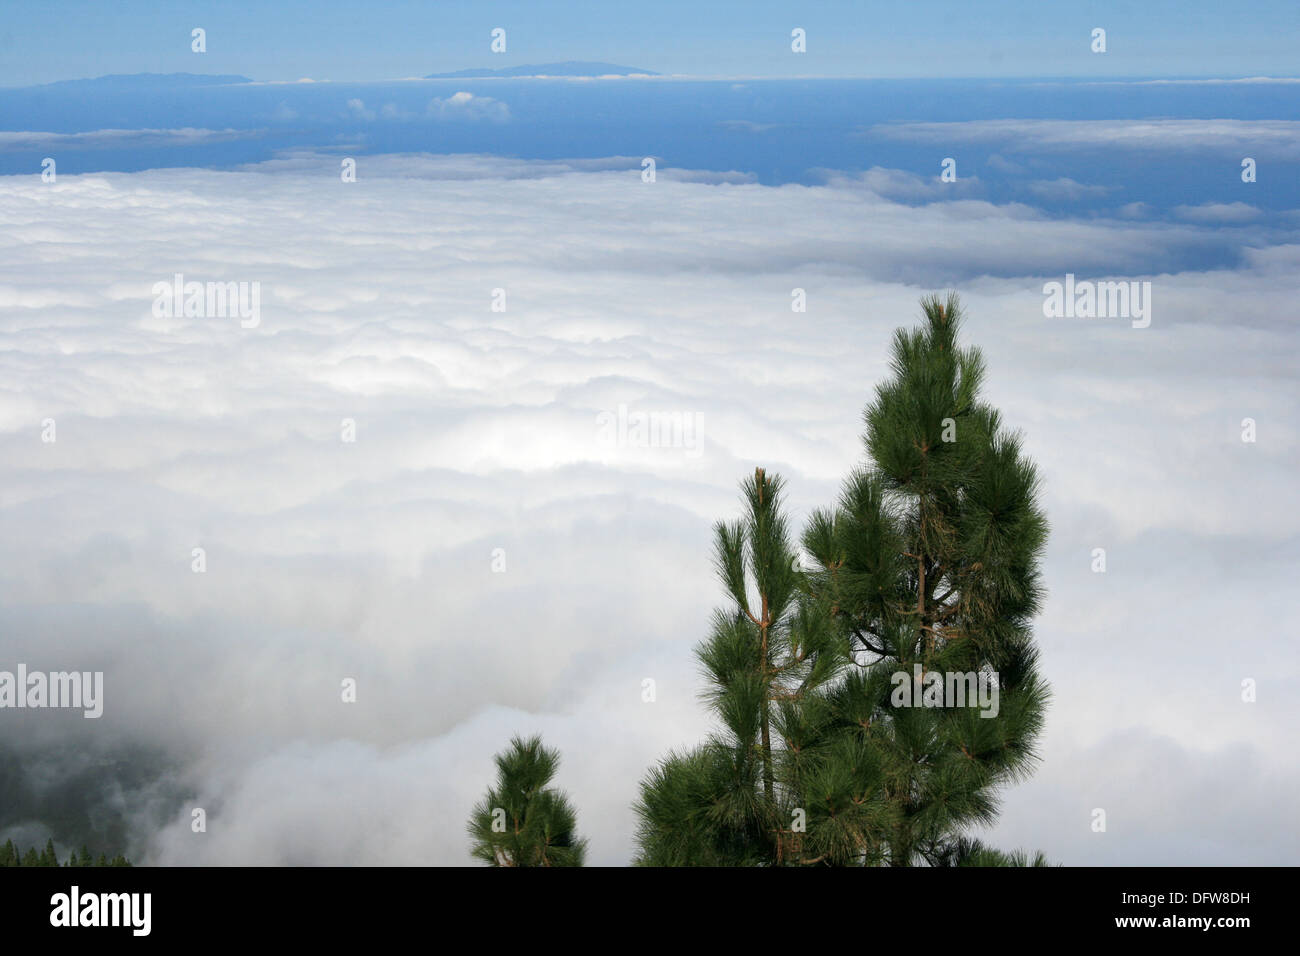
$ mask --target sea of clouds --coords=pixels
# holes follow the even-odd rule
[[[341,153],[302,152],[236,171],[177,170],[0,179],[0,667],[105,671],[104,717],[33,711],[0,715],[10,805],[0,831],[38,836],[75,767],[89,827],[125,820],[133,859],[158,864],[469,863],[464,823],[511,734],[539,732],[564,755],[558,782],[575,800],[594,864],[630,860],[638,780],[667,750],[695,744],[710,729],[693,652],[722,593],[712,574],[711,523],[738,514],[737,483],[758,465],[784,475],[797,526],[810,509],[832,503],[847,472],[862,461],[861,410],[887,372],[893,329],[916,322],[920,294],[956,287],[969,313],[965,334],[988,358],[988,393],[1040,466],[1053,533],[1044,571],[1050,595],[1037,632],[1054,695],[1035,777],[1008,792],[993,844],[1038,849],[1064,864],[1292,863],[1300,846],[1294,640],[1300,523],[1294,507],[1300,355],[1295,288],[1300,252],[1295,236],[1245,224],[1230,235],[1241,248],[1235,267],[1195,272],[1178,264],[1226,241],[1217,223],[1052,218],[1030,206],[959,198],[898,169],[827,177],[824,186],[759,186],[743,175],[664,170],[644,183],[639,156],[564,162],[469,156],[359,156],[355,184],[340,181]],[[1065,276],[1151,281],[1153,321],[1044,318],[1042,285]],[[260,320],[155,315],[152,287],[179,272],[191,281],[260,282]],[[619,446],[599,425],[619,410],[689,414],[699,429],[695,448]],[[208,811],[207,832],[191,832],[191,808]],[[341,702],[340,682],[357,680],[357,703]],[[1107,573],[1092,572],[1093,548],[1106,548]],[[1092,832],[1093,809],[1106,809],[1107,833]],[[1240,440],[1245,417],[1256,419],[1258,441]],[[794,288],[806,290],[807,312],[791,312]],[[1241,701],[1245,678],[1257,681],[1258,702]],[[193,548],[205,549],[206,572],[193,573]]]

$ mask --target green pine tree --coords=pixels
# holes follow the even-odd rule
[[[50,866],[57,867],[64,865],[71,867],[82,866],[132,866],[130,862],[124,855],[118,854],[111,861],[102,853],[97,863],[88,849],[83,845],[80,856],[73,850],[66,865],[59,863],[52,839],[48,839],[45,848],[38,852],[35,847],[29,848],[25,854],[10,840],[6,840],[4,845],[0,848],[0,867],[9,866]]]
[[[509,749],[495,758],[498,771],[497,783],[474,809],[468,827],[472,840],[471,855],[493,866],[583,866],[587,841],[576,835],[576,815],[565,793],[547,787],[559,766],[559,751],[544,747],[539,735],[528,739],[513,737]]]
[[[935,855],[932,861],[934,865],[962,867],[1046,867],[1051,866],[1042,852],[1035,853],[1032,857],[1024,851],[1019,850],[1008,853],[984,846],[979,840],[962,837],[936,849]]]
[[[929,861],[966,828],[995,820],[999,788],[1029,773],[1035,760],[1034,744],[1050,693],[1037,674],[1031,624],[1043,597],[1038,570],[1048,525],[1037,502],[1038,480],[1034,466],[1022,455],[1020,436],[1004,429],[998,412],[979,399],[985,368],[978,349],[960,349],[956,339],[962,316],[956,295],[923,299],[924,326],[894,335],[893,377],[881,386],[866,411],[868,466],[850,478],[837,510],[815,514],[803,543],[816,562],[810,588],[831,603],[862,667],[838,698],[843,722],[885,758],[886,796],[897,816],[884,846],[888,863],[899,867]],[[899,706],[896,674],[916,671],[926,675],[980,674],[999,691],[996,717],[968,702],[963,708],[943,694],[942,706]]]
[[[639,803],[639,865],[798,865],[860,862],[871,835],[890,825],[889,808],[880,796],[884,782],[878,759],[841,732],[831,719],[830,694],[853,664],[848,637],[837,624],[831,607],[807,588],[807,576],[796,567],[796,553],[781,506],[782,480],[760,469],[742,485],[746,513],[740,521],[715,525],[715,565],[731,603],[715,614],[710,638],[696,651],[709,683],[705,696],[724,728],[691,752],[670,755],[644,780]]]
[[[995,820],[997,790],[1030,771],[1048,692],[1037,676],[1030,626],[1041,599],[1037,565],[1046,539],[1046,522],[1036,502],[1038,477],[995,411],[978,399],[984,368],[979,351],[957,347],[960,304],[954,296],[923,299],[926,326],[895,335],[893,373],[866,410],[868,464],[848,480],[838,508],[814,514],[802,539],[813,570],[797,572],[778,502],[779,483],[759,473],[745,487],[745,522],[716,528],[719,572],[733,604],[715,618],[712,636],[699,652],[709,680],[709,701],[727,730],[692,752],[669,755],[641,786],[638,862],[651,865],[953,865],[953,861],[1020,860],[960,843],[964,830]],[[998,694],[998,710],[943,692],[949,675],[966,675]],[[917,666],[924,683],[912,687]]]

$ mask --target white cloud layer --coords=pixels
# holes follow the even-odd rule
[[[484,121],[496,123],[507,122],[511,117],[508,104],[491,97],[480,96],[461,90],[447,97],[432,97],[426,105],[423,117],[443,121]],[[361,98],[351,98],[346,101],[346,115],[352,118],[371,122],[378,118],[391,121],[409,121],[422,118],[420,113],[402,108],[391,102],[383,105],[377,110],[369,107]]]
[[[1049,201],[1055,200],[1075,202],[1090,198],[1104,197],[1113,191],[1112,187],[1084,184],[1066,176],[1051,180],[1037,180],[1029,182],[1027,187],[1034,196]]]
[[[630,859],[637,780],[667,749],[696,743],[709,726],[691,653],[721,595],[711,576],[710,524],[737,512],[736,483],[758,464],[786,475],[796,519],[833,500],[844,474],[861,460],[860,410],[886,372],[893,328],[916,320],[918,295],[955,282],[969,307],[968,337],[989,359],[988,393],[1040,463],[1053,532],[1045,576],[1051,594],[1037,632],[1054,694],[1038,775],[1011,791],[994,842],[1042,849],[1062,863],[1288,863],[1300,848],[1291,802],[1300,774],[1290,739],[1298,718],[1294,642],[1277,624],[1294,616],[1300,518],[1293,509],[1297,452],[1296,242],[1254,241],[1234,268],[1192,272],[1172,265],[1219,242],[1203,224],[1051,219],[1035,208],[962,199],[908,207],[881,195],[925,198],[929,183],[893,170],[806,188],[660,170],[657,183],[642,183],[639,158],[544,162],[460,156],[359,157],[356,183],[340,182],[339,157],[296,154],[243,170],[0,178],[0,661],[106,671],[105,716],[96,722],[28,712],[5,724],[6,745],[20,752],[101,753],[126,744],[162,749],[172,762],[166,783],[194,796],[169,806],[161,832],[144,819],[157,800],[118,797],[119,810],[137,818],[135,856],[158,863],[468,863],[464,822],[511,733],[540,731],[563,752],[562,776],[599,864]],[[1067,274],[1152,281],[1153,321],[1044,319],[1042,282]],[[193,281],[261,282],[261,321],[153,316],[151,286],[178,273]],[[602,441],[597,417],[624,404],[634,411],[690,414],[701,430],[697,455],[687,448],[618,447]],[[190,833],[190,806],[209,810],[208,833]],[[339,702],[342,678],[358,679],[358,703]],[[1240,702],[1240,681],[1259,681],[1259,703]],[[1109,833],[1090,832],[1092,808],[1107,809]],[[1108,573],[1089,571],[1095,547],[1108,549]],[[1242,418],[1257,420],[1258,442],[1240,441]],[[808,312],[791,312],[791,289],[806,289]],[[190,571],[196,547],[206,549],[207,573]],[[657,681],[657,702],[640,700],[645,677]],[[355,421],[355,443],[340,440],[343,419]]]
[[[1196,205],[1178,205],[1173,210],[1175,216],[1189,221],[1229,225],[1247,223],[1260,218],[1262,214],[1257,207],[1241,202],[1230,203],[1207,203]]]
[[[1300,158],[1300,120],[1182,119],[1100,120],[1003,119],[948,122],[903,122],[870,126],[869,134],[890,139],[940,143],[985,143],[1002,145],[1013,141],[1020,150],[1062,151],[1084,147],[1138,150],[1201,150],[1231,153],[1242,156],[1263,154],[1290,161]]]
[[[254,138],[264,135],[262,130],[218,129],[188,128],[173,129],[105,129],[71,133],[59,133],[43,131],[0,131],[0,151],[13,151],[43,148],[48,149],[131,149],[150,148],[164,146],[187,146]]]

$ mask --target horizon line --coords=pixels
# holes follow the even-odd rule
[[[925,75],[833,75],[811,74],[786,75],[662,73],[597,74],[593,75],[543,74],[468,76],[414,76],[335,80],[327,78],[301,77],[294,79],[258,79],[239,74],[214,74],[177,71],[162,73],[145,71],[137,73],[114,73],[14,85],[0,85],[0,90],[34,89],[64,83],[88,83],[115,78],[171,77],[176,76],[221,78],[239,76],[241,81],[211,84],[215,86],[236,86],[357,85],[420,82],[555,80],[575,82],[613,81],[778,82],[789,81],[953,82],[958,81],[1001,82],[1065,82],[1091,85],[1186,84],[1239,84],[1300,83],[1300,75],[1137,74],[1109,77],[1067,74],[1024,74],[1008,75],[986,74],[941,76]]]

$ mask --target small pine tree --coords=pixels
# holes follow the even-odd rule
[[[847,635],[835,627],[831,608],[808,593],[781,507],[782,480],[759,469],[744,483],[745,517],[740,521],[715,525],[716,568],[730,599],[729,607],[715,613],[711,637],[696,651],[709,683],[706,697],[725,729],[691,752],[669,755],[645,779],[639,803],[638,865],[802,865],[859,863],[875,835],[890,825],[878,757],[830,725],[829,693],[852,663]]]
[[[1052,867],[1043,853],[1038,852],[1031,856],[1023,850],[1006,852],[985,846],[981,841],[967,837],[960,837],[954,841],[938,844],[928,849],[924,857],[934,866],[950,867]]]
[[[1003,854],[962,838],[963,830],[996,819],[998,788],[1029,773],[1049,691],[1037,675],[1030,625],[1042,599],[1037,570],[1048,526],[1037,505],[1037,473],[994,409],[978,400],[984,368],[978,349],[958,349],[959,301],[924,298],[925,327],[895,335],[893,373],[866,410],[868,465],[849,479],[838,508],[814,514],[801,542],[815,567],[797,572],[778,501],[780,482],[759,472],[745,486],[747,513],[743,522],[716,527],[717,566],[732,605],[715,616],[712,636],[698,652],[710,684],[708,699],[726,730],[692,752],[668,755],[641,784],[638,863],[645,865],[1031,865],[1025,854]],[[941,694],[898,693],[918,672],[924,677],[962,678],[962,689],[983,686],[979,704],[940,681]],[[999,707],[982,706],[995,689]]]
[[[52,839],[48,839],[45,848],[39,852],[33,846],[24,853],[11,840],[7,840],[0,848],[0,867],[13,866],[29,867],[34,866],[44,867],[131,866],[130,862],[124,855],[118,854],[110,860],[102,853],[97,862],[89,850],[84,845],[79,856],[75,851],[71,852],[67,864],[59,863]]]
[[[509,749],[496,757],[498,780],[474,809],[467,827],[472,838],[471,855],[493,866],[583,866],[587,841],[576,835],[576,814],[563,791],[547,788],[558,767],[559,751],[544,747],[539,735],[528,739],[513,737]]]

